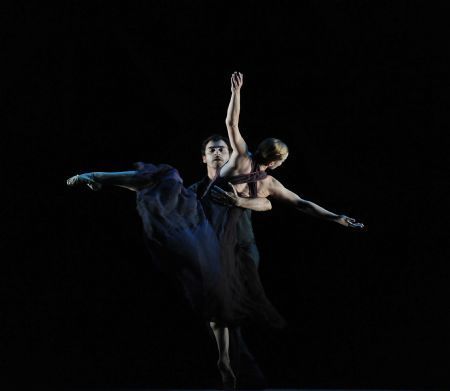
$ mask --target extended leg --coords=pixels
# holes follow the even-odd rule
[[[109,185],[123,187],[135,191],[144,186],[148,183],[148,180],[137,175],[137,171],[125,171],[123,172],[95,172],[85,173],[73,176],[66,181],[67,185],[72,186],[81,184],[85,184],[93,190],[97,190],[101,189],[102,185]]]

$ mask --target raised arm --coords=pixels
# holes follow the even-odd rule
[[[133,191],[137,191],[147,183],[146,179],[137,175],[137,171],[125,171],[123,172],[95,172],[79,174],[69,178],[66,182],[68,186],[72,186],[84,184],[93,190],[99,190],[104,185],[109,185],[122,187]]]
[[[303,199],[295,193],[284,187],[279,181],[274,178],[270,178],[270,182],[268,186],[268,189],[270,196],[281,201],[291,205],[302,212],[315,217],[340,224],[346,226],[357,229],[363,229],[364,225],[358,222],[354,219],[344,215],[339,215],[329,211],[322,207],[310,201]]]
[[[239,156],[247,156],[248,152],[247,145],[240,132],[239,127],[240,103],[240,91],[243,84],[243,77],[242,73],[234,72],[231,77],[231,96],[226,118],[226,125],[231,145],[233,149],[233,154]]]

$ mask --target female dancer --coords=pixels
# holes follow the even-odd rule
[[[219,347],[221,359],[218,364],[225,388],[235,388],[235,376],[231,369],[228,356],[228,330],[225,326],[237,325],[240,319],[236,314],[232,284],[221,257],[224,244],[222,235],[218,234],[205,213],[203,206],[197,199],[197,193],[184,187],[177,170],[167,165],[157,165],[137,163],[137,170],[121,172],[95,172],[76,175],[67,180],[67,185],[72,186],[86,184],[91,190],[100,190],[103,185],[119,186],[137,192],[137,208],[143,223],[147,246],[152,256],[153,260],[162,271],[169,273],[177,280],[192,308],[206,320],[215,322],[213,329]],[[239,204],[255,210],[265,210],[268,202],[263,204],[257,199],[245,199]],[[231,208],[217,204],[216,211]],[[226,342],[223,333],[226,329]],[[227,346],[224,350],[224,342]],[[224,222],[223,226],[229,225]]]
[[[302,199],[282,186],[278,181],[267,175],[266,170],[279,167],[287,157],[287,148],[280,140],[270,139],[261,142],[253,160],[238,129],[242,75],[235,72],[232,77],[232,92],[226,123],[233,149],[230,159],[218,172],[199,203],[195,193],[184,188],[177,170],[167,165],[155,165],[139,163],[136,171],[107,173],[103,172],[88,173],[74,176],[66,180],[69,186],[84,184],[97,191],[103,185],[121,186],[136,192],[138,209],[146,235],[149,250],[162,269],[171,273],[180,283],[190,304],[209,321],[214,332],[219,350],[218,365],[225,388],[235,388],[236,378],[231,368],[228,351],[229,339],[228,326],[236,326],[249,319],[282,328],[284,321],[265,296],[255,264],[238,252],[236,229],[242,209],[220,205],[210,206],[211,189],[227,188],[228,182],[237,185],[231,192],[219,191],[224,200],[235,202],[241,196],[253,198],[270,196],[289,202],[304,212],[355,228],[363,226],[348,217],[329,212],[313,203]],[[254,210],[261,210],[259,201]],[[245,202],[246,206],[251,208],[251,202]]]
[[[362,229],[364,225],[344,215],[338,215],[325,209],[314,203],[303,199],[293,192],[284,187],[279,181],[267,174],[267,170],[273,170],[281,166],[288,157],[288,148],[282,141],[272,138],[265,139],[259,145],[254,156],[249,151],[246,143],[241,134],[238,126],[240,110],[240,91],[243,84],[243,77],[242,73],[234,72],[231,78],[231,98],[227,112],[226,123],[228,134],[232,149],[231,155],[227,163],[217,169],[215,176],[211,182],[209,188],[216,189],[215,200],[223,202],[236,202],[239,197],[254,197],[264,198],[269,197],[280,200],[293,206],[300,211],[310,215],[356,229]],[[275,327],[283,325],[283,321],[276,311],[266,299],[255,265],[236,255],[236,250],[234,246],[235,225],[243,211],[241,208],[232,208],[221,213],[210,213],[208,218],[221,238],[221,259],[234,299],[235,318],[250,316],[254,319],[262,320]],[[229,332],[227,326],[211,322],[211,326],[215,332],[219,351],[219,367],[224,379],[235,379],[230,363],[228,351],[229,339]],[[232,186],[231,191],[224,191],[228,186]]]

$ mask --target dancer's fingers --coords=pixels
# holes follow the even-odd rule
[[[351,227],[356,228],[362,228],[360,229],[364,228],[364,224],[360,223],[355,223],[351,222],[350,225]]]
[[[238,194],[236,189],[234,185],[230,182],[228,182],[229,185],[232,189],[235,196],[238,197]]]

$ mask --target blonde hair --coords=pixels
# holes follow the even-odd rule
[[[257,163],[262,164],[269,164],[270,162],[277,161],[284,159],[287,155],[289,151],[287,145],[279,139],[273,138],[266,138],[259,144],[255,153],[255,159]]]

